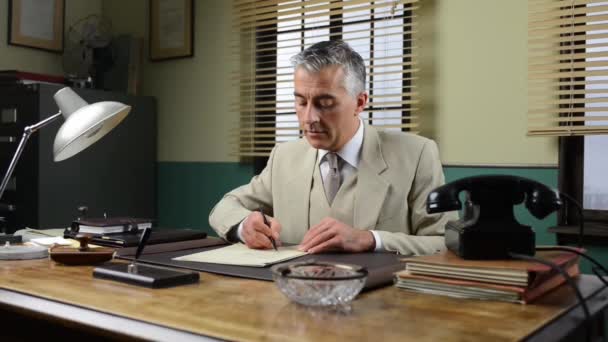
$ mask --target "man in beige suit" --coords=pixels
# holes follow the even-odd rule
[[[364,123],[359,117],[369,100],[365,88],[365,66],[362,58],[343,41],[318,42],[292,58],[295,68],[294,80],[296,113],[305,139],[276,145],[264,170],[249,183],[226,194],[211,212],[209,222],[219,235],[231,241],[241,241],[251,248],[267,249],[272,247],[270,237],[279,242],[299,244],[299,249],[313,253],[338,250],[350,252],[377,251],[392,251],[407,255],[431,254],[444,249],[443,231],[446,220],[457,218],[451,214],[430,215],[426,213],[426,197],[431,190],[445,183],[436,145],[433,141],[420,136],[399,132],[382,132]],[[268,226],[265,222],[258,208],[263,208],[268,215]]]

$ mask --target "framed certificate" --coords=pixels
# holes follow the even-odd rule
[[[193,53],[194,0],[150,0],[149,12],[150,16],[149,20],[150,26],[149,31],[150,59],[153,61],[158,61],[177,58],[192,57]]]
[[[8,44],[45,50],[59,53],[63,51],[65,6],[65,0],[9,0],[8,40]]]

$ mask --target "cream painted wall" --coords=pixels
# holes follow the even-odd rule
[[[557,161],[557,138],[526,137],[527,85],[527,0],[438,0],[436,4],[437,22],[436,63],[436,128],[442,160],[445,164],[516,164],[533,165],[542,164],[555,165]]]
[[[22,71],[59,75],[63,74],[61,54],[11,45],[7,45],[8,13],[8,0],[0,0],[0,70],[10,70],[14,69]],[[101,14],[101,0],[66,0],[65,23],[66,31],[72,23],[90,14]]]
[[[196,2],[194,57],[160,62],[148,62],[144,69],[144,94],[157,96],[159,119],[158,124],[159,130],[158,161],[199,161],[212,162],[235,161],[239,159],[230,156],[231,147],[228,145],[230,130],[237,126],[238,116],[236,112],[231,112],[230,104],[236,99],[236,88],[232,83],[232,71],[237,61],[231,58],[231,34],[232,28],[230,15],[232,2],[224,0],[200,0]]]
[[[125,2],[120,0],[103,0],[103,13],[110,18],[117,33],[129,33],[145,37],[146,43],[143,73],[143,95],[156,96],[158,107],[158,161],[179,161],[212,162],[239,161],[236,157],[230,155],[230,146],[226,143],[229,139],[230,130],[239,122],[237,112],[231,112],[230,104],[234,101],[237,88],[232,85],[232,68],[237,64],[231,58],[231,13],[232,2],[224,0],[201,0],[195,1],[194,57],[156,62],[149,62],[148,57],[147,37],[148,25],[148,2],[141,0]]]
[[[112,28],[115,33],[131,34],[139,38],[147,39],[148,11],[148,0],[131,0],[127,1],[117,0],[102,0],[102,13],[112,21]]]

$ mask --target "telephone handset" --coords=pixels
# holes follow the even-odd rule
[[[531,227],[522,225],[515,220],[512,207],[525,201],[526,208],[537,218],[541,219],[560,208],[562,203],[558,192],[538,182],[521,177],[504,175],[489,175],[464,178],[439,187],[429,193],[427,200],[427,213],[436,213],[462,209],[462,204],[459,198],[460,192],[465,192],[465,206],[463,217],[456,221],[451,221],[446,224],[445,235],[446,246],[464,259],[509,259],[509,252],[531,255],[535,254],[535,234]]]

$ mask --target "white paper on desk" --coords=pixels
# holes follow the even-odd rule
[[[278,247],[278,252],[273,249],[263,250],[251,249],[241,243],[237,243],[229,246],[183,256],[175,258],[172,260],[200,262],[219,264],[244,266],[263,267],[292,259],[307,254],[306,252],[298,251],[296,246]]]
[[[34,238],[29,241],[33,243],[42,246],[47,246],[58,245],[67,246],[72,245],[72,241],[70,240],[59,237],[47,237],[43,238]]]

